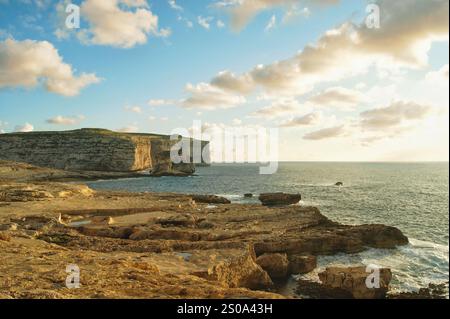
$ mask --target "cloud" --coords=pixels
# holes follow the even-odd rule
[[[449,64],[447,64],[443,66],[438,70],[436,71],[432,71],[426,74],[426,80],[432,83],[444,83],[449,81]]]
[[[361,119],[360,124],[363,130],[375,130],[386,131],[386,129],[399,128],[402,124],[406,124],[411,121],[417,121],[425,118],[433,112],[433,107],[427,105],[423,105],[412,102],[396,101],[386,107],[372,109],[361,113],[360,115]]]
[[[319,112],[313,112],[307,114],[300,117],[296,117],[282,123],[280,127],[297,127],[301,126],[314,125],[319,123],[323,115]]]
[[[214,6],[225,10],[229,12],[231,16],[231,24],[234,30],[241,30],[256,15],[263,11],[272,9],[278,7],[283,7],[288,10],[292,10],[292,6],[294,6],[301,2],[312,5],[334,5],[340,2],[337,0],[306,0],[302,1],[296,0],[222,0],[215,2]]]
[[[151,99],[146,103],[150,106],[156,106],[173,105],[178,103],[178,102],[174,100],[158,99]]]
[[[224,28],[225,27],[225,23],[221,20],[217,20],[217,23],[216,24],[218,28]]]
[[[127,111],[135,113],[142,113],[142,111],[141,107],[137,106],[125,106],[124,110],[125,109]]]
[[[19,125],[15,126],[14,131],[15,132],[30,132],[34,130],[34,126],[33,125],[29,123],[25,123],[24,125]]]
[[[320,140],[332,138],[340,137],[346,134],[345,126],[343,125],[339,125],[341,126],[336,126],[328,128],[321,129],[313,132],[308,133],[303,136],[304,139],[309,140]]]
[[[140,44],[146,43],[148,35],[159,36],[167,36],[171,33],[165,29],[159,30],[158,25],[158,17],[151,12],[145,0],[112,0],[108,1],[98,0],[85,0],[81,5],[81,16],[89,23],[89,29],[79,32],[78,36],[81,41],[88,44],[105,45],[122,48],[130,48]]]
[[[296,99],[284,99],[280,98],[272,102],[271,105],[262,108],[252,113],[251,116],[252,117],[271,119],[278,117],[295,114],[302,111],[301,106]]]
[[[191,96],[181,102],[181,105],[186,108],[197,108],[210,110],[220,108],[226,109],[235,107],[246,102],[246,100],[244,97],[235,95],[207,83],[201,83],[195,86],[189,83],[186,87],[186,91],[190,93]]]
[[[210,23],[212,22],[214,18],[212,17],[206,17],[198,16],[197,19],[198,24],[204,28],[208,30],[210,29]]]
[[[355,90],[348,89],[341,87],[333,87],[327,89],[324,91],[311,97],[308,101],[309,102],[319,106],[328,106],[341,108],[346,109],[356,106],[361,103],[366,99],[364,95],[360,92]]]
[[[381,29],[368,28],[364,22],[357,24],[347,22],[323,34],[316,43],[305,46],[302,51],[289,58],[266,65],[258,65],[241,75],[234,77],[238,87],[247,86],[247,90],[252,92],[259,88],[269,91],[286,94],[298,95],[310,91],[319,83],[338,81],[356,75],[366,73],[370,67],[375,66],[382,69],[405,68],[420,68],[427,64],[428,54],[431,44],[435,41],[448,40],[449,4],[448,0],[435,0],[431,1],[415,0],[394,1],[386,0],[379,0],[375,3],[381,7]],[[270,4],[279,3],[284,1],[241,1],[236,4],[239,8],[258,3],[264,7]],[[214,85],[213,81],[209,82]]]
[[[65,117],[60,115],[57,116],[46,120],[46,122],[50,124],[61,125],[73,125],[78,124],[86,118],[82,115],[69,117]]]
[[[118,132],[129,133],[134,133],[139,131],[139,128],[137,126],[133,125],[130,125],[117,129]]]
[[[218,73],[218,75],[211,80],[211,84],[215,87],[233,92],[237,92],[243,94],[251,92],[253,88],[253,83],[251,78],[247,73],[241,76],[237,76],[229,71],[223,71]]]
[[[8,123],[1,120],[0,121],[0,134],[6,133],[5,132],[5,130],[4,130],[8,125]]]
[[[183,8],[177,4],[175,0],[168,0],[169,6],[173,9],[177,11],[183,11]]]
[[[266,33],[267,32],[274,28],[276,25],[276,16],[274,15],[272,15],[265,28]]]
[[[69,64],[64,63],[62,58],[54,46],[50,43],[46,41],[35,41],[31,40],[17,41],[13,39],[7,39],[0,43],[0,88],[7,87],[22,87],[31,88],[36,86],[42,81],[47,90],[51,92],[66,96],[74,96],[79,94],[80,90],[91,84],[101,82],[94,73],[82,73],[78,76],[74,76],[72,68]]]
[[[292,21],[298,17],[303,17],[308,18],[311,14],[311,12],[309,8],[305,7],[302,8],[296,4],[293,4],[288,8],[283,17],[282,20],[283,23],[288,23]]]

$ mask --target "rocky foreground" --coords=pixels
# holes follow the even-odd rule
[[[21,182],[13,181],[4,164],[0,174],[0,286],[0,298],[285,298],[276,292],[275,286],[292,274],[306,273],[316,268],[316,256],[325,254],[354,253],[370,248],[394,248],[408,243],[408,239],[397,228],[381,225],[347,226],[328,220],[316,207],[288,206],[238,205],[213,196],[196,196],[172,194],[111,192],[94,191],[83,185],[45,181],[39,168],[16,170]],[[355,269],[340,285],[336,286],[345,271],[330,271],[324,277],[323,285],[348,291],[348,298],[384,297],[389,281],[383,281],[382,292],[366,291],[355,283],[361,282]],[[71,264],[80,269],[80,288],[72,289],[66,288],[67,268]]]

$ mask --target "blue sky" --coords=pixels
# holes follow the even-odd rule
[[[324,63],[333,65],[332,73],[317,73],[305,84],[301,72],[293,73],[288,88],[265,83],[252,74],[257,65],[274,66],[279,61],[288,61],[289,68],[297,54],[309,45],[316,47],[329,30],[342,28],[345,23],[362,24],[366,16],[367,1],[331,1],[332,5],[317,5],[316,1],[284,0],[265,1],[265,6],[249,7],[235,1],[205,1],[180,0],[171,3],[165,0],[109,0],[111,6],[134,15],[139,9],[158,18],[144,34],[144,41],[124,48],[123,39],[114,39],[114,31],[105,41],[103,30],[96,30],[95,25],[108,26],[106,15],[92,9],[100,0],[72,1],[81,7],[81,28],[59,37],[54,33],[65,28],[58,5],[65,8],[68,1],[28,0],[0,0],[0,46],[0,71],[6,74],[0,80],[0,130],[7,132],[18,130],[63,130],[84,127],[100,127],[115,130],[168,133],[175,127],[191,127],[195,118],[212,125],[234,125],[280,127],[283,141],[281,148],[282,160],[448,160],[448,138],[441,137],[448,131],[448,72],[448,32],[442,22],[446,17],[439,16],[429,32],[432,36],[425,38],[419,28],[428,28],[419,23],[425,0],[406,0],[404,9],[378,0],[381,10],[381,32],[383,32],[383,14],[389,16],[411,11],[411,29],[419,29],[413,34],[394,34],[392,42],[401,44],[405,36],[412,43],[426,43],[417,49],[409,46],[389,49],[374,37],[354,56],[348,46],[343,45],[344,54],[334,57],[337,48],[330,48],[330,61]],[[65,84],[74,82],[83,73],[95,75],[95,80],[90,80],[70,94],[62,93],[61,89],[46,89],[46,81],[58,82],[62,76],[48,75],[55,67],[46,67],[35,75],[38,82],[31,85],[24,79],[17,80],[18,68],[24,67],[25,58],[42,67],[31,54],[12,54],[14,46],[21,53],[34,46],[38,46],[46,40],[57,52],[63,64],[71,66],[72,73]],[[252,76],[252,88],[245,92],[226,90],[210,81],[222,71],[228,71],[237,76]],[[212,89],[227,100],[223,106],[205,101],[205,89]],[[429,136],[441,136],[430,143],[423,141],[404,143],[422,134],[425,130]],[[438,14],[445,1],[430,1],[428,15]],[[237,28],[235,19],[250,11],[254,17],[245,19]],[[200,90],[185,89],[188,82],[194,86],[205,83]],[[118,33],[131,23],[118,20]],[[408,108],[416,109],[417,117],[408,117]],[[340,63],[349,69],[334,70]],[[357,32],[370,34],[362,26]],[[420,125],[423,131],[409,130]],[[379,123],[389,115],[388,123]],[[287,22],[287,13],[294,14]],[[346,98],[349,105],[340,105]],[[194,97],[197,103],[187,103]],[[291,69],[281,75],[290,75]],[[424,54],[426,61],[419,61]],[[149,104],[149,100],[161,100]],[[430,93],[429,86],[436,92]]]

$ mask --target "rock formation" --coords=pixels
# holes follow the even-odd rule
[[[193,201],[200,203],[215,204],[230,204],[231,202],[227,198],[219,196],[213,195],[191,195]]]
[[[172,140],[168,136],[149,134],[119,133],[101,129],[79,129],[79,130],[56,132],[36,132],[0,134],[0,159],[27,163],[39,166],[74,171],[92,171],[129,172],[145,170],[152,170],[155,176],[170,175],[191,175],[195,170],[194,164],[188,163],[173,166],[170,157],[170,149],[178,141]],[[202,147],[207,147],[206,142],[201,142]]]
[[[388,290],[389,284],[392,278],[391,270],[387,268],[381,268],[376,271],[379,273],[379,281],[378,285],[370,286],[367,285],[368,277],[372,272],[366,272],[366,267],[361,267],[350,267],[346,268],[340,267],[327,267],[325,271],[319,273],[319,277],[323,285],[327,287],[343,290],[349,292],[355,299],[384,299]]]
[[[165,193],[131,193],[120,191],[93,191],[84,185],[55,182],[42,182],[48,174],[63,174],[54,170],[42,170],[33,166],[23,166],[14,164],[0,167],[0,272],[8,281],[0,281],[0,298],[95,298],[101,297],[123,298],[281,298],[279,294],[248,289],[275,289],[273,282],[292,274],[308,272],[316,268],[316,255],[359,252],[369,248],[391,248],[408,243],[408,239],[397,228],[381,225],[344,225],[331,221],[316,208],[298,205],[270,207],[254,204],[234,204],[223,198],[209,195],[189,195]],[[84,289],[64,289],[66,265],[75,262],[83,269],[82,283]],[[359,289],[352,291],[334,288],[351,296],[363,297]],[[16,182],[9,174],[28,181]],[[359,283],[357,277],[352,273],[351,282]],[[330,282],[331,274],[323,282]]]
[[[289,273],[294,274],[304,274],[310,272],[316,268],[317,266],[317,257],[312,255],[293,255],[289,256]]]
[[[296,204],[301,200],[301,195],[299,194],[274,193],[273,193],[262,193],[264,194],[260,194],[259,199],[262,203],[263,205],[268,206],[280,206]]]

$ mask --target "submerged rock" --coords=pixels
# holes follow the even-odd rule
[[[376,274],[374,270],[366,272],[366,267],[362,266],[360,267],[350,267],[346,268],[338,267],[327,267],[325,271],[319,273],[319,278],[324,286],[343,290],[348,292],[356,299],[384,299],[388,290],[389,284],[392,278],[392,274],[390,268],[379,268],[377,271],[380,277],[372,282],[370,276],[376,277]],[[377,285],[377,280],[379,284]]]
[[[244,194],[244,197],[247,198],[252,198],[253,196],[253,194],[251,193],[248,193]]]
[[[342,182],[339,182],[335,183],[335,186],[343,186],[343,183]]]
[[[289,194],[278,192],[280,193],[266,193],[260,194],[259,199],[265,207],[266,206],[282,206],[296,204],[301,200],[301,195],[299,194]]]

